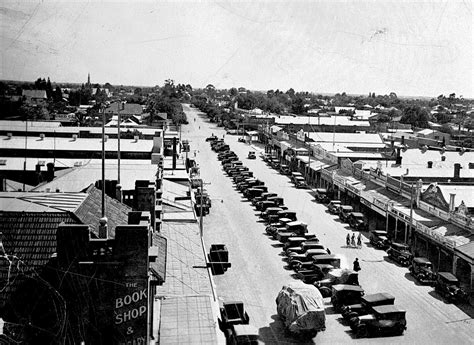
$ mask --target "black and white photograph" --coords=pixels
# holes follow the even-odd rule
[[[1,0],[0,13],[0,344],[67,345],[282,345],[303,344],[418,345],[473,344],[474,333],[474,0],[187,0]]]

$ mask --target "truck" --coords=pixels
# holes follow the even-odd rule
[[[318,332],[326,330],[325,322],[326,320],[325,308],[323,298],[316,287],[299,281],[295,281],[283,286],[276,299],[277,313],[284,324],[287,332],[293,335],[308,336],[312,339]]]

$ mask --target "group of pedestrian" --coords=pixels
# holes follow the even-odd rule
[[[356,246],[359,250],[362,246],[362,241],[361,234],[360,232],[357,238],[357,245],[355,239],[355,235],[353,232],[352,237],[348,234],[347,233],[346,239],[346,243],[347,247],[351,247],[355,248]]]

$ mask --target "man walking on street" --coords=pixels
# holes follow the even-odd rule
[[[361,268],[359,262],[357,257],[353,263],[353,270],[357,272],[361,270]]]
[[[347,234],[346,239],[346,244],[348,248],[350,245],[350,236],[351,235]]]
[[[355,235],[353,232],[351,239],[351,246],[354,247],[356,246],[355,239]]]
[[[357,240],[357,246],[359,249],[362,248],[362,244],[361,233],[359,233]]]

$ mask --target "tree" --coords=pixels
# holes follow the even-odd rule
[[[293,88],[289,88],[291,89],[287,90],[286,94],[291,98],[294,98],[295,96],[295,90]]]
[[[238,94],[238,90],[234,87],[232,87],[229,91],[230,96],[232,97],[236,97]]]
[[[400,123],[410,124],[413,128],[417,127],[421,128],[425,128],[429,127],[428,120],[429,122],[429,115],[426,109],[422,108],[417,105],[411,105],[405,109],[402,117]]]

